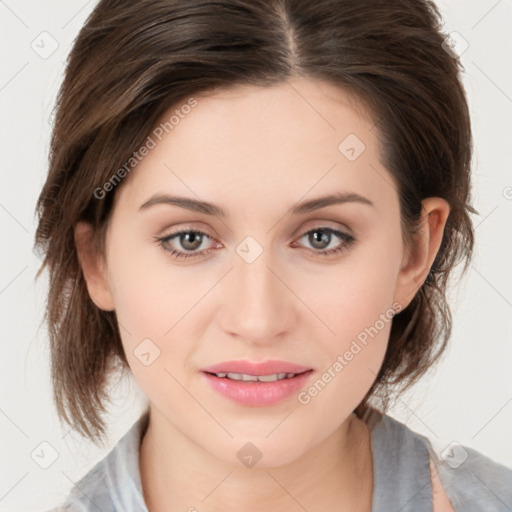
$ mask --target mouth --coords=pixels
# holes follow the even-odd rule
[[[231,361],[203,369],[201,372],[211,387],[222,396],[241,405],[253,407],[260,407],[274,405],[299,392],[304,387],[314,370],[303,366],[281,361],[268,361],[264,363],[253,363],[246,361]]]
[[[246,382],[273,382],[281,380],[293,378],[307,372],[293,373],[278,373],[263,375],[254,375],[242,373],[225,373],[221,372],[217,373],[204,372],[209,374],[218,378],[225,378],[230,380]]]

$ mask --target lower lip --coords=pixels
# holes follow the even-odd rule
[[[270,406],[283,400],[293,394],[298,393],[312,373],[312,369],[294,377],[270,382],[256,382],[238,381],[225,378],[220,378],[208,373],[202,372],[214,390],[225,397],[242,405],[254,407]]]

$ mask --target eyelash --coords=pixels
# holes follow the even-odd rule
[[[208,238],[212,239],[208,234],[198,230],[188,229],[184,229],[163,237],[155,237],[155,239],[159,245],[175,259],[186,259],[204,256],[210,253],[214,249],[207,249],[197,252],[187,253],[173,249],[169,249],[164,245],[172,239],[178,237],[183,234],[188,234],[203,235]],[[317,251],[313,250],[315,253],[323,257],[332,256],[348,249],[356,240],[353,236],[335,229],[327,227],[319,227],[310,230],[302,234],[298,239],[315,232],[324,232],[333,234],[337,236],[343,241],[342,245],[326,251]]]

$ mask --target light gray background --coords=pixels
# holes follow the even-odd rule
[[[32,252],[35,225],[34,206],[47,170],[47,153],[52,110],[67,54],[76,35],[97,1],[0,1],[0,23],[2,72],[0,76],[2,183],[0,194],[0,216],[2,248],[2,262],[0,266],[0,299],[2,340],[0,418],[3,451],[1,468],[0,509],[12,511],[41,511],[66,495],[74,482],[108,451],[138,416],[145,403],[137,387],[129,378],[114,390],[119,399],[110,419],[110,444],[100,449],[78,438],[58,423],[51,401],[46,332],[41,326],[46,288],[45,277],[36,285],[33,280],[40,261]],[[475,260],[466,277],[453,291],[454,329],[450,347],[443,361],[433,373],[399,402],[392,415],[429,437],[440,450],[453,441],[475,448],[499,462],[512,466],[512,387],[510,381],[512,354],[512,273],[511,268],[512,152],[511,121],[512,103],[511,48],[512,4],[510,0],[469,2],[464,0],[439,1],[447,32],[456,31],[457,49],[463,48],[464,39],[469,46],[461,57],[466,70],[464,81],[468,92],[475,137],[474,183],[475,205],[480,214],[475,218],[477,243]]]

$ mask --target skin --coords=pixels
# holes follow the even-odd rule
[[[199,104],[145,157],[118,189],[107,233],[105,256],[92,251],[90,226],[80,222],[76,227],[76,239],[89,292],[98,307],[116,312],[130,369],[150,402],[150,424],[141,444],[140,465],[145,501],[152,512],[168,510],[283,510],[370,510],[373,484],[370,438],[367,426],[352,413],[372,384],[381,365],[389,337],[390,321],[307,405],[300,404],[295,395],[270,407],[247,407],[231,402],[211,389],[199,371],[207,365],[235,359],[258,361],[281,359],[314,368],[307,387],[323,374],[365,329],[398,302],[405,309],[425,279],[439,248],[450,205],[440,197],[423,200],[422,229],[409,247],[404,244],[401,231],[399,201],[393,178],[380,161],[376,131],[370,115],[345,92],[325,82],[298,77],[289,82],[266,88],[242,86],[195,96]],[[211,248],[209,254],[177,261],[155,240],[184,228],[207,233],[196,253]],[[160,204],[140,210],[140,206],[155,194],[172,194],[215,203],[227,211],[226,218],[189,211],[174,205]],[[354,192],[373,203],[353,202],[332,205],[303,215],[287,214],[295,203],[338,192]],[[316,228],[335,228],[356,238],[338,254],[323,256],[322,252],[345,244],[335,235],[321,247],[305,234]],[[248,235],[254,238],[264,251],[253,263],[247,263],[235,250]],[[337,146],[351,133],[365,143],[365,151],[350,162]],[[147,367],[133,355],[137,346],[149,337],[161,354]],[[253,468],[244,467],[236,453],[249,441],[263,454]],[[178,236],[166,247],[187,252]]]

